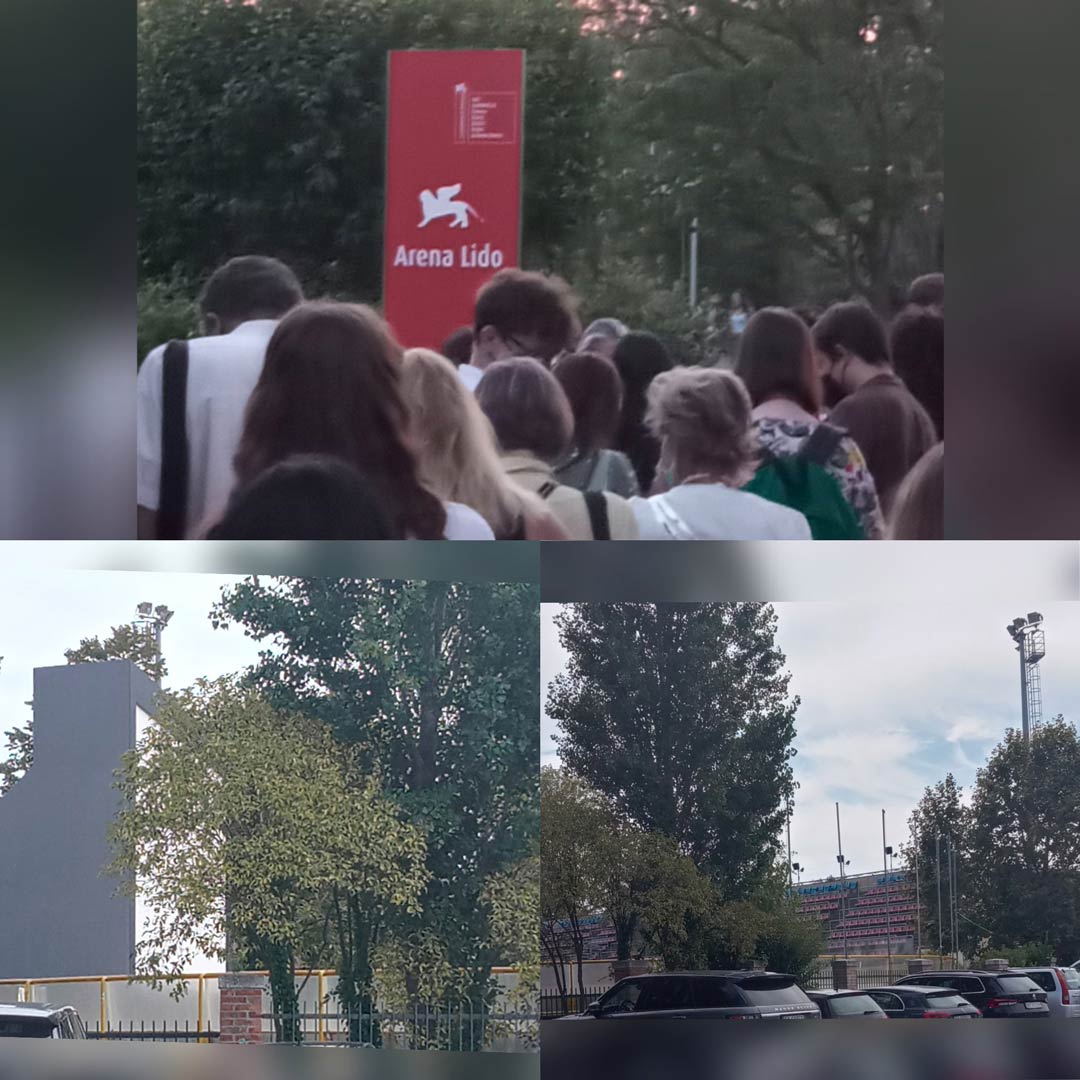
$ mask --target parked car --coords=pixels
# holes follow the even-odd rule
[[[1049,1018],[1050,1012],[1045,993],[1030,977],[1018,970],[1009,969],[1004,971],[992,972],[979,970],[926,972],[905,977],[897,981],[897,985],[919,985],[941,987],[955,990],[977,1008],[985,1018],[1024,1018],[1028,1019]]]
[[[904,985],[869,988],[865,993],[876,1002],[889,1019],[980,1019],[980,1010],[954,989],[938,986]]]
[[[0,1038],[7,1037],[69,1039],[87,1039],[86,1030],[77,1012],[72,1006],[54,1006],[42,1003],[30,1003],[8,1004],[0,1003]]]
[[[820,1019],[820,1011],[801,989],[792,975],[755,971],[711,971],[707,972],[671,972],[633,976],[621,980],[581,1014],[563,1019],[624,1019],[632,1017],[666,1019],[688,1019],[789,1020]]]
[[[889,1019],[880,1006],[865,990],[809,990],[807,995],[818,1007],[823,1019]]]
[[[1016,969],[1024,972],[1046,992],[1047,1002],[1052,1017],[1073,1018],[1080,1019],[1080,973],[1073,968],[1047,966]]]

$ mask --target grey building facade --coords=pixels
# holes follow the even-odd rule
[[[151,716],[158,686],[129,661],[119,660],[36,669],[34,673],[34,765],[0,801],[0,978],[39,978],[132,973],[136,931],[135,900],[116,896],[118,881],[101,873],[110,858],[107,831],[121,804],[114,777],[123,754],[135,746],[138,712]]]

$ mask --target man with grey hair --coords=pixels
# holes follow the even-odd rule
[[[230,259],[210,276],[198,301],[201,336],[158,346],[149,353],[139,371],[137,381],[137,491],[139,539],[183,539],[214,520],[224,509],[234,482],[232,459],[240,438],[246,404],[262,370],[266,349],[279,318],[304,299],[300,283],[292,270],[279,260],[263,256],[246,256]]]
[[[579,341],[576,352],[589,352],[601,355],[610,360],[613,359],[615,349],[618,343],[629,331],[625,324],[615,318],[605,317],[594,320],[584,331]]]

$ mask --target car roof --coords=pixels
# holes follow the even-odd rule
[[[69,1006],[55,1006],[50,1004],[37,1002],[22,1002],[18,1003],[0,1003],[0,1016],[8,1017],[12,1016],[33,1017],[48,1017],[73,1008]]]
[[[813,999],[817,997],[827,998],[846,996],[866,995],[867,989],[815,989],[805,991],[807,995]]]
[[[938,969],[914,973],[904,978],[919,978],[938,975],[963,975],[985,977],[992,977],[1011,974],[1024,974],[1022,970],[1011,968],[995,971],[976,969]]]
[[[921,984],[914,984],[902,983],[886,986],[876,986],[867,989],[874,991],[906,991],[920,993],[928,993],[943,992],[953,994],[959,993],[955,988]]]
[[[699,970],[695,971],[671,971],[643,973],[639,975],[628,976],[625,978],[659,978],[675,976],[682,977],[711,977],[734,978],[763,977],[795,978],[793,976],[778,972],[754,970]]]

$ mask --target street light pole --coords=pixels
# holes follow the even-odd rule
[[[940,962],[943,952],[942,897],[940,869],[941,869],[940,860],[940,833],[935,836],[935,869],[937,888],[938,929],[939,945],[938,957]]]
[[[698,243],[699,239],[698,218],[694,217],[691,222],[690,233],[689,258],[689,301],[691,314],[695,311],[697,306],[698,282]]]
[[[892,979],[891,950],[891,919],[889,871],[888,866],[888,856],[891,850],[886,844],[886,815],[884,807],[882,813],[882,826],[883,860],[885,884],[887,962],[888,978]]]
[[[846,912],[846,887],[845,866],[842,848],[840,825],[839,803],[836,802],[836,811],[838,850],[837,860],[840,867],[841,889],[841,923],[845,960],[849,958],[847,917]]]

